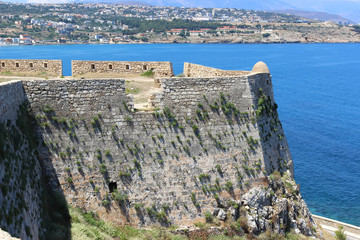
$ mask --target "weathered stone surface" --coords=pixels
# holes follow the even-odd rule
[[[80,76],[87,73],[110,74],[118,74],[122,77],[135,74],[139,75],[147,71],[152,69],[154,72],[154,77],[171,77],[174,75],[173,71],[172,62],[161,62],[129,61],[84,61],[72,60],[72,76]]]
[[[0,73],[3,72],[10,72],[16,75],[16,73],[46,73],[53,76],[62,76],[63,71],[62,66],[62,61],[60,60],[49,60],[17,59],[0,59]]]
[[[141,227],[157,224],[165,226],[170,224],[189,225],[204,220],[204,212],[210,212],[223,221],[228,217],[237,220],[245,217],[250,231],[256,234],[271,229],[281,234],[288,224],[297,225],[301,233],[313,235],[311,216],[299,193],[297,186],[292,181],[293,167],[290,152],[277,114],[272,91],[271,77],[269,73],[250,73],[237,75],[209,77],[161,78],[158,82],[161,91],[154,94],[148,102],[158,110],[150,112],[134,111],[134,97],[125,93],[125,80],[117,79],[43,80],[22,82],[25,99],[29,102],[38,124],[39,140],[43,143],[38,148],[46,174],[52,187],[63,191],[69,204],[97,212],[102,219],[118,224],[128,224]],[[276,170],[283,174],[290,174],[288,178],[269,180],[268,176]]]
[[[24,239],[38,239],[43,232],[41,228],[41,211],[42,207],[41,202],[41,189],[40,182],[41,170],[40,165],[30,145],[35,143],[30,143],[27,135],[29,132],[22,132],[19,125],[20,124],[22,128],[26,128],[30,123],[23,119],[18,119],[19,113],[19,106],[26,100],[21,81],[14,81],[0,84],[0,227],[8,232],[12,235]],[[5,237],[0,235],[0,240]]]
[[[225,211],[222,209],[220,209],[217,216],[219,220],[224,221],[225,221],[227,217]]]
[[[191,63],[184,63],[184,69],[183,73],[185,77],[199,77],[203,78],[210,77],[220,77],[237,76],[249,74],[249,72],[247,71],[230,71],[213,68]]]
[[[20,238],[15,238],[13,237],[8,233],[0,229],[0,239],[3,240],[17,240]]]

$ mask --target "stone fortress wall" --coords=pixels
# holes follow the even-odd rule
[[[211,77],[232,76],[237,76],[246,75],[250,73],[249,71],[239,71],[223,70],[210,67],[208,67],[196,64],[184,62],[184,68],[183,73],[185,77]]]
[[[46,73],[52,76],[62,76],[63,73],[62,62],[61,60],[38,60],[18,59],[0,59],[0,73],[3,73],[10,72],[14,74],[19,73],[33,73],[37,74],[42,73]]]
[[[9,120],[13,122],[17,119],[18,111],[20,103],[21,105],[25,100],[25,95],[23,91],[23,86],[21,81],[12,81],[10,82],[0,83],[0,122],[5,122],[5,123]]]
[[[23,90],[23,85],[21,81],[10,81],[12,82],[0,83],[0,228],[7,231],[13,235],[22,239],[38,239],[43,233],[41,216],[42,212],[42,188],[40,182],[41,171],[40,164],[34,153],[34,145],[29,138],[30,133],[27,130],[30,123],[29,119],[23,114],[25,110],[21,107],[25,100],[25,93]]]
[[[113,77],[117,75],[120,77],[136,75],[139,75],[150,70],[154,71],[154,77],[170,77],[174,76],[173,68],[171,62],[138,61],[84,61],[72,60],[72,76],[76,77],[80,77],[87,74],[99,74],[103,77],[106,77],[106,74],[110,74]],[[7,74],[5,73],[10,73],[14,75],[30,73],[35,74],[47,73],[51,76],[63,76],[63,68],[61,60],[40,60],[18,59],[0,59],[0,73]]]
[[[125,76],[135,74],[139,75],[147,71],[152,70],[154,71],[154,77],[172,77],[174,74],[172,64],[171,62],[155,62],[147,61],[149,62],[141,61],[83,61],[74,60],[72,63],[72,76],[80,76],[88,73],[92,73],[101,74],[104,76],[107,74],[118,74],[121,76]]]
[[[136,111],[133,106],[133,95],[126,95],[124,79],[35,80],[22,82],[25,96],[37,121],[39,141],[43,142],[37,149],[43,162],[44,171],[49,178],[50,185],[63,192],[70,205],[97,212],[102,219],[119,224],[128,224],[139,227],[155,225],[188,225],[204,220],[204,213],[209,212],[220,219],[246,217],[251,232],[258,233],[271,229],[277,232],[284,232],[289,225],[307,235],[314,235],[311,216],[291,177],[293,173],[293,165],[287,142],[278,117],[274,100],[270,73],[265,65],[261,63],[254,66],[254,71],[237,75],[212,76],[179,78],[175,77],[159,78],[158,83],[162,91],[154,94],[152,101],[153,111]],[[268,178],[275,170],[283,174],[283,178],[291,187],[286,187],[276,178]],[[289,178],[285,180],[286,172],[290,172]],[[261,201],[253,201],[260,196]],[[297,209],[294,213],[287,209]]]

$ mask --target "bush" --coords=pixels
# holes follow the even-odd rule
[[[338,230],[336,231],[335,232],[335,236],[336,234],[335,238],[338,240],[345,240],[347,239],[345,233],[344,234],[344,230],[343,226],[338,226]]]
[[[227,183],[226,181],[225,187],[227,191],[231,191],[232,189],[232,182],[228,181]]]
[[[218,164],[217,163],[216,168],[218,173],[221,174],[223,173],[222,170],[221,166]]]
[[[102,203],[103,206],[108,207],[110,204],[111,203],[107,200],[103,200]]]
[[[204,216],[205,214],[205,219],[207,223],[212,223],[213,221],[213,215],[209,212],[205,212]]]

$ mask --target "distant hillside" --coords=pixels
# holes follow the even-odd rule
[[[196,1],[188,0],[137,0],[154,6],[165,6],[188,7],[226,8],[231,8],[255,10],[275,11],[281,13],[286,13],[295,14],[302,17],[314,19],[319,19],[324,21],[343,22],[348,22],[355,23],[351,20],[360,21],[358,6],[360,2],[356,2],[347,0],[340,2],[337,0],[326,4],[321,2],[315,6],[310,0],[307,0],[301,3],[296,3],[289,0],[271,0],[267,1],[259,0],[228,0],[224,1],[210,0],[200,0]],[[117,0],[101,0],[104,2],[120,2]],[[91,2],[95,2],[95,0],[86,0]],[[326,12],[332,12],[337,14],[331,14]],[[80,1],[85,2],[82,0],[75,0]],[[289,10],[282,10],[284,9],[291,9]],[[343,16],[348,18],[341,17]]]
[[[80,3],[104,3],[117,4],[139,6],[149,6],[151,5],[142,1],[129,1],[107,0],[75,0],[71,2]]]
[[[151,5],[143,2],[137,1],[120,1],[116,3],[124,5],[135,6],[135,5],[138,6],[149,6]]]
[[[325,12],[316,12],[312,11],[294,10],[290,9],[288,10],[273,10],[269,12],[273,12],[287,14],[296,15],[302,17],[312,19],[316,19],[324,21],[331,21],[336,23],[343,22],[341,23],[347,22],[355,24],[356,23],[339,15],[327,13]]]
[[[240,9],[263,10],[271,10],[282,9],[286,8],[287,9],[291,9],[296,8],[282,0],[262,1],[264,0],[241,0],[243,1],[233,0],[222,1],[212,0],[200,0],[196,1],[188,0],[143,0],[143,1],[156,6],[171,6],[194,7],[203,7],[226,8],[236,8]]]

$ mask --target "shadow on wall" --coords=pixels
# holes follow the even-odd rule
[[[45,239],[56,239],[60,240],[67,239],[71,239],[71,219],[66,200],[65,199],[64,194],[61,188],[54,168],[50,160],[50,149],[45,145],[41,134],[37,131],[39,127],[37,124],[36,119],[31,110],[30,105],[26,100],[20,108],[21,117],[18,118],[18,124],[20,129],[26,136],[30,144],[34,149],[41,167],[42,203],[42,228],[46,229],[44,235]],[[53,185],[57,182],[57,186]]]

